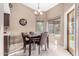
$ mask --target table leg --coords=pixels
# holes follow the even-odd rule
[[[31,54],[31,42],[29,45],[29,57]]]

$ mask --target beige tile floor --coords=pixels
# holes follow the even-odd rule
[[[51,41],[50,40],[50,45],[48,46],[50,46],[49,50],[48,48],[46,52],[43,47],[41,50],[41,52],[42,53],[38,54],[38,47],[37,45],[35,50],[34,51],[32,47],[32,52],[31,56],[72,56],[68,51],[61,46],[57,45],[56,45]],[[24,51],[22,48],[23,44],[21,43],[17,43],[19,44],[11,45],[10,48],[9,56],[28,56],[29,51],[28,53],[29,49],[27,45],[26,52],[25,54]]]

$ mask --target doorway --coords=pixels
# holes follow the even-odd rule
[[[73,8],[67,15],[67,50],[73,55],[75,55],[75,10]]]

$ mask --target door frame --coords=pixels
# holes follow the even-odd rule
[[[67,21],[68,23],[67,17],[68,13],[74,9],[75,11],[75,4],[74,4],[65,12],[64,17],[64,48],[67,49],[67,44],[68,46],[67,42],[68,44],[67,39]],[[75,47],[75,53],[76,51],[76,45]],[[75,32],[75,34],[76,34],[76,33]],[[76,41],[76,40],[75,39],[75,41]]]
[[[72,50],[68,47],[70,47],[69,44],[70,40],[69,42],[69,31],[70,33],[69,28],[70,30],[69,25],[69,14],[76,9],[72,9],[67,15],[67,49],[73,56],[74,54],[69,50]],[[75,39],[75,38],[74,37],[74,39]]]

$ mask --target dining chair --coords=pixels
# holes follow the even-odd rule
[[[41,34],[41,37],[39,41],[36,41],[36,44],[39,45],[39,49],[38,47],[39,51],[39,55],[40,53],[40,46],[41,48],[44,44],[45,48],[45,52],[47,47],[46,44],[47,46],[47,39],[48,35],[47,32],[45,32]]]
[[[26,45],[29,45],[30,41],[27,33],[23,34],[25,33],[21,33],[22,35],[23,40],[23,44],[24,54],[26,51]],[[27,39],[28,39],[28,40],[27,41]]]

